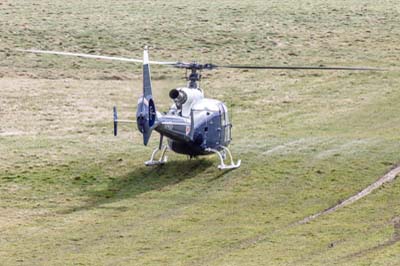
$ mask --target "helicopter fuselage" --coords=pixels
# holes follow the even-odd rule
[[[168,147],[175,152],[188,155],[192,157],[200,155],[204,155],[212,153],[209,149],[217,150],[221,150],[229,145],[231,138],[231,125],[226,105],[222,102],[215,99],[204,98],[202,90],[198,88],[179,88],[171,90],[170,95],[174,102],[169,111],[163,115],[157,112],[158,121],[158,125],[153,129],[168,138]]]

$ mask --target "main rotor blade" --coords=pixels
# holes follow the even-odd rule
[[[231,65],[221,65],[223,66],[214,65],[214,67],[219,68],[224,68],[245,69],[270,69],[275,70],[273,69],[280,70],[345,70],[370,71],[380,71],[383,69],[364,67],[334,67],[312,66],[253,66]]]
[[[217,68],[245,69],[259,69],[282,70],[341,70],[364,71],[382,71],[383,69],[364,67],[335,67],[313,66],[257,66],[235,65],[222,65],[206,64],[179,62],[150,61],[148,62],[151,64],[165,65],[172,66],[178,68],[193,69],[197,69],[199,70],[204,69],[211,70]],[[50,54],[68,56],[73,56],[77,57],[120,61],[138,63],[143,63],[143,59],[138,59],[119,57],[115,57],[98,55],[78,53],[65,52],[57,51],[37,50],[33,49],[16,49],[17,51],[44,54]]]
[[[120,57],[116,57],[97,55],[88,54],[76,53],[67,52],[53,51],[42,50],[28,49],[27,50],[23,49],[17,49],[17,51],[44,54],[52,54],[57,55],[72,56],[86,58],[100,59],[107,60],[112,60],[130,62],[139,63],[143,63],[143,59],[137,59]],[[149,61],[150,64],[171,65],[173,65],[177,63],[175,62],[171,62],[153,61]]]

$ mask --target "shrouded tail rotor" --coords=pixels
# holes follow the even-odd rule
[[[148,145],[147,144],[151,135],[151,133],[154,128],[156,124],[157,115],[156,114],[155,105],[153,99],[148,100],[144,97],[140,97],[138,101],[137,114],[136,113],[137,125],[139,130],[143,135],[143,139],[144,145]]]

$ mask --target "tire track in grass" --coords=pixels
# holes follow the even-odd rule
[[[328,208],[322,211],[309,216],[297,222],[292,225],[298,225],[305,224],[314,220],[319,217],[333,212],[339,209],[349,205],[355,202],[368,195],[375,190],[380,187],[385,183],[393,181],[396,177],[396,176],[400,174],[400,165],[393,168],[388,172],[373,183],[358,193],[342,201],[338,204]]]
[[[357,252],[353,253],[339,259],[342,260],[347,261],[351,259],[355,259],[359,257],[361,257],[370,253],[379,251],[387,247],[393,246],[394,245],[400,241],[400,215],[399,217],[395,217],[392,221],[394,231],[391,238],[383,243],[377,245]]]
[[[400,164],[394,167],[389,171],[373,183],[367,187],[356,194],[344,200],[337,204],[322,211],[309,216],[301,220],[291,224],[287,227],[274,230],[267,235],[266,233],[256,235],[252,237],[247,238],[235,243],[233,243],[228,247],[223,250],[205,258],[195,262],[193,265],[207,265],[228,254],[233,252],[237,250],[246,249],[254,246],[263,241],[267,240],[268,236],[278,233],[287,229],[293,227],[305,224],[310,222],[316,219],[321,216],[326,215],[351,204],[370,194],[372,192],[380,187],[384,184],[393,181],[400,173]],[[392,240],[388,245],[392,245]],[[396,237],[395,242],[399,241]],[[357,256],[358,254],[354,255]]]

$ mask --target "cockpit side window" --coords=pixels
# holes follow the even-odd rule
[[[226,106],[223,104],[220,105],[221,117],[221,122],[222,130],[224,133],[223,139],[225,143],[227,143],[231,141],[231,124],[230,124],[228,112]]]

